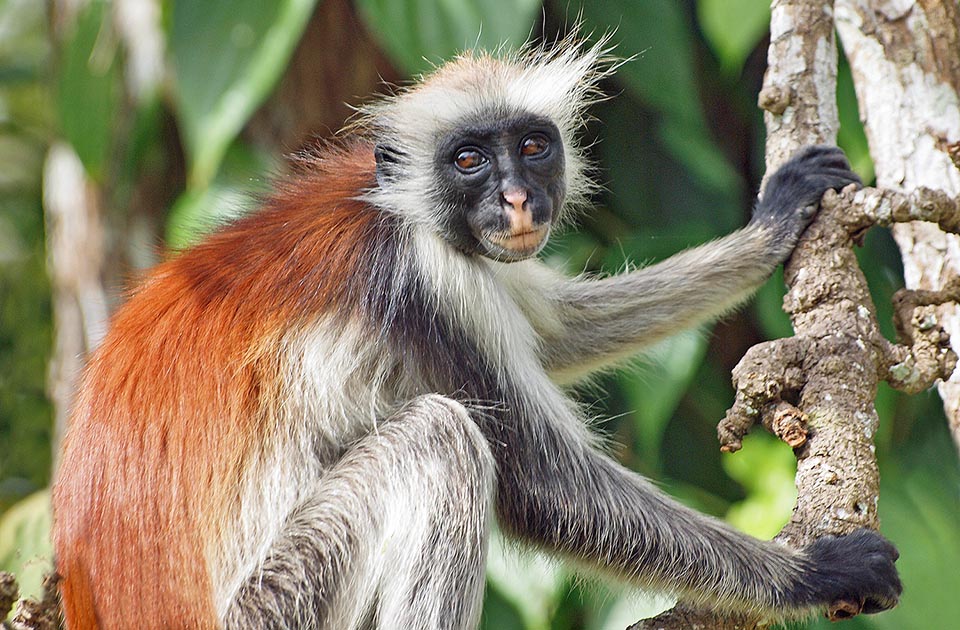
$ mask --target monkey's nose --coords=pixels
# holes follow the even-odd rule
[[[517,213],[524,213],[523,205],[527,199],[527,191],[523,188],[511,188],[502,193],[503,198],[506,203],[511,205]]]

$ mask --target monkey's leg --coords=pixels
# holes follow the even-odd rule
[[[325,474],[289,517],[258,570],[248,577],[224,618],[226,628],[306,628],[343,629],[363,627],[443,629],[472,628],[478,623],[484,579],[488,521],[494,483],[494,467],[490,448],[462,405],[438,395],[418,398],[351,448],[335,467]]]

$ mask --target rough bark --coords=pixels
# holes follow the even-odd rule
[[[880,335],[875,310],[853,248],[868,227],[918,219],[936,222],[944,229],[956,232],[958,216],[955,195],[939,193],[942,180],[957,182],[956,166],[943,160],[956,133],[946,134],[945,125],[958,126],[952,116],[926,128],[929,137],[939,133],[940,142],[934,175],[921,181],[931,189],[906,190],[907,168],[900,163],[896,175],[878,170],[878,183],[896,188],[832,191],[824,197],[819,216],[804,235],[784,269],[788,292],[784,302],[796,336],[752,347],[734,371],[737,400],[717,429],[723,451],[739,450],[741,437],[755,424],[760,423],[794,447],[798,460],[796,480],[799,495],[792,517],[777,538],[790,546],[803,547],[822,535],[847,533],[862,527],[878,528],[879,478],[872,441],[879,423],[873,402],[880,379],[907,392],[919,392],[952,373],[957,359],[931,305],[957,299],[958,285],[944,282],[949,272],[937,267],[939,282],[920,285],[917,270],[910,286],[923,286],[930,291],[901,293],[897,300],[899,343],[892,344]],[[769,66],[758,102],[765,111],[768,174],[804,144],[835,142],[838,122],[835,100],[836,64],[833,0],[773,1]],[[898,93],[905,107],[916,107],[916,99],[926,100],[923,110],[941,109],[945,102],[956,110],[956,91],[929,93],[933,76],[955,81],[960,66],[957,62],[957,8],[921,1],[922,9],[911,9],[912,3],[857,0],[859,36],[883,39],[886,54],[910,66],[914,42],[903,33],[884,33],[865,16],[903,16],[931,11],[948,23],[933,30],[936,35],[949,30],[947,46],[926,34],[920,57],[940,60],[912,83],[900,82],[904,94],[920,82],[925,89],[910,96]],[[739,629],[767,627],[762,620],[695,612],[680,606],[633,628],[665,630],[687,628]],[[917,144],[932,152],[937,144],[901,127],[902,111],[869,125],[900,136],[885,140],[909,157],[918,153]],[[933,223],[897,227],[899,241],[915,248],[933,247],[941,261],[949,239]],[[827,610],[833,620],[859,614],[861,602],[836,601]],[[864,59],[855,77],[859,82],[872,67],[878,84],[896,79],[896,75],[876,76],[877,59]],[[838,0],[848,32],[854,2]],[[869,100],[861,113],[869,120],[872,111]],[[883,11],[895,4],[903,6],[898,12]],[[915,28],[932,29],[930,19]],[[858,85],[861,102],[869,95]],[[911,66],[908,77],[918,74]]]
[[[54,573],[44,575],[43,590],[40,600],[28,599],[22,599],[18,601],[9,624],[10,630],[58,630],[61,626],[62,617],[59,605],[58,583],[60,578]]]
[[[853,74],[859,105],[875,166],[878,186],[908,194],[922,187],[939,191],[942,197],[956,199],[960,192],[958,162],[960,135],[960,8],[957,3],[934,0],[837,0],[837,25]],[[903,255],[906,287],[913,289],[939,290],[960,273],[960,238],[944,232],[952,227],[926,223],[911,223],[894,226],[893,233]],[[954,440],[960,450],[960,373],[938,385]],[[925,317],[950,333],[954,350],[960,349],[960,309],[955,303],[925,310]]]
[[[833,34],[832,1],[816,0],[774,0],[771,5],[771,39],[768,51],[768,67],[758,101],[765,113],[767,132],[767,173],[771,172],[803,145],[835,141],[838,119],[835,102],[836,62],[836,47]],[[697,627],[721,630],[749,630],[765,627],[761,620],[694,610],[681,604],[674,609],[633,626],[638,630],[666,630]],[[760,383],[762,366],[778,359],[794,345],[794,355],[800,351],[793,340],[786,340],[779,346],[758,346],[751,350],[737,368],[753,360],[759,361],[755,371],[746,371],[744,383]],[[799,368],[799,361],[774,365]],[[757,417],[754,413],[749,424]]]

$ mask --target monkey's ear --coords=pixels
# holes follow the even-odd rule
[[[399,178],[404,153],[394,148],[384,144],[377,144],[375,148],[376,170],[376,178],[379,186],[386,187]]]

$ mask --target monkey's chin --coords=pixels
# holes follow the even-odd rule
[[[523,260],[536,255],[544,246],[547,242],[550,230],[549,223],[518,233],[489,233],[482,236],[480,242],[486,250],[485,254],[492,259],[504,262],[513,262]]]

